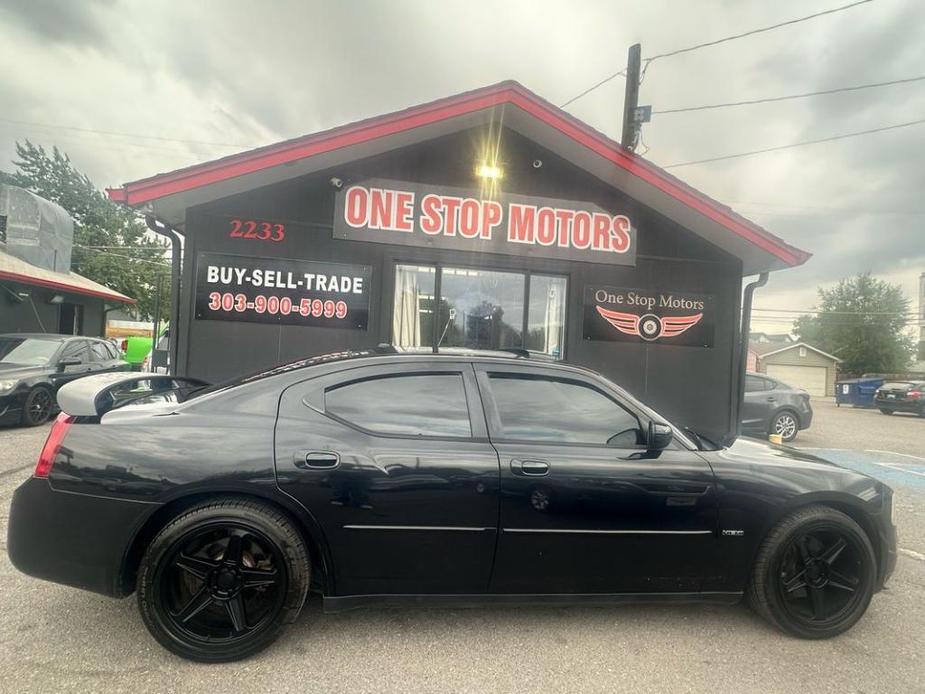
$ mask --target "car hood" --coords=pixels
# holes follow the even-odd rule
[[[718,478],[725,481],[746,484],[766,485],[768,489],[786,490],[787,494],[801,494],[813,492],[847,492],[863,498],[882,488],[882,483],[869,476],[797,449],[740,436],[730,447],[705,454]]]
[[[29,378],[47,373],[50,367],[44,366],[25,366],[13,364],[6,364],[0,363],[0,379],[4,380]]]

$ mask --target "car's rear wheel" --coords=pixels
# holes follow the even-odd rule
[[[54,407],[54,400],[50,390],[44,387],[39,386],[32,389],[27,396],[23,408],[21,416],[21,423],[25,426],[37,426],[47,422]]]
[[[263,649],[276,639],[284,625],[295,620],[303,605],[309,585],[310,571],[306,546],[299,533],[287,517],[269,505],[254,501],[222,497],[186,511],[162,529],[146,550],[139,569],[137,589],[139,609],[149,631],[167,649],[185,658],[209,662],[229,661],[247,657]]]
[[[795,439],[799,430],[799,423],[797,417],[792,412],[784,411],[777,414],[772,421],[770,429],[770,433],[780,435],[784,442],[789,443]]]
[[[888,415],[892,415],[893,411],[888,409],[880,408],[880,410],[881,414]]]
[[[863,615],[869,604],[876,582],[876,559],[870,540],[860,526],[848,516],[831,508],[815,505],[800,509],[784,518],[769,534],[759,550],[748,592],[749,602],[756,611],[785,632],[802,638],[817,639],[833,637],[851,628]]]

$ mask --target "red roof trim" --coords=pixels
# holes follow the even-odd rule
[[[624,149],[619,144],[514,82],[498,84],[408,109],[250,151],[127,184],[123,188],[107,190],[112,200],[135,206],[156,199],[290,162],[383,137],[507,103],[511,103],[584,146],[788,264],[794,266],[804,263],[811,255],[791,246],[724,206],[692,188],[667,172]]]
[[[23,284],[41,286],[73,293],[117,301],[123,303],[136,304],[137,300],[117,294],[98,291],[65,283],[31,277],[27,275],[0,270],[0,279],[4,279],[14,281]]]

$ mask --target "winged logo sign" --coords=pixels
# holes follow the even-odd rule
[[[639,341],[686,346],[713,347],[713,297],[708,295],[696,295],[660,290],[648,290],[593,286],[588,286],[585,291],[585,311],[584,338],[588,340],[617,341]]]

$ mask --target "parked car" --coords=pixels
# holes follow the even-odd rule
[[[743,438],[723,450],[680,430],[601,375],[580,367],[500,353],[400,354],[380,349],[306,359],[218,385],[143,401],[107,397],[138,374],[93,376],[62,388],[62,413],[52,428],[33,475],[16,490],[9,517],[8,551],[13,564],[27,574],[113,596],[136,593],[142,619],[158,643],[183,657],[210,662],[243,658],[267,646],[299,613],[310,590],[321,593],[326,612],[376,605],[556,604],[696,600],[733,604],[745,595],[759,613],[789,634],[812,639],[835,636],[855,624],[893,571],[897,553],[891,488],[870,477],[794,450]]]
[[[813,413],[810,403],[810,395],[804,390],[795,388],[762,374],[749,372],[745,378],[745,389],[741,415],[742,430],[744,434],[764,436],[771,434],[779,434],[784,442],[789,443],[795,439],[799,431],[808,429],[812,423]]]
[[[55,395],[63,384],[92,373],[129,370],[130,366],[120,356],[117,348],[107,340],[67,335],[45,334],[2,334],[0,338],[0,423],[20,423],[26,426],[35,426],[46,422],[57,410]]]
[[[925,381],[895,381],[884,383],[876,392],[874,398],[875,406],[879,408],[882,414],[891,415],[897,412],[907,412],[917,414],[921,417],[925,417]]]

